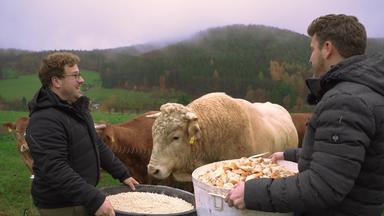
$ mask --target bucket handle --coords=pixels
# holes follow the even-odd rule
[[[215,210],[222,211],[224,207],[224,202],[225,196],[220,194],[211,193],[207,193],[210,195],[214,197],[213,200],[213,205],[215,209]],[[217,199],[220,198],[220,204],[218,204]]]

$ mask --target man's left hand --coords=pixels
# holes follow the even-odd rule
[[[245,208],[244,195],[245,182],[241,182],[237,184],[228,192],[228,193],[225,199],[225,202],[228,203],[229,207],[231,207],[233,206],[238,209],[243,209]]]
[[[137,185],[140,183],[133,178],[134,177],[130,177],[126,179],[122,182],[127,185],[133,190],[135,190],[135,185]]]

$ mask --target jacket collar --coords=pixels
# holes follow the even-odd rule
[[[327,91],[335,86],[338,82],[342,81],[341,77],[345,75],[343,74],[348,71],[346,68],[351,65],[361,61],[366,57],[363,55],[357,55],[343,60],[343,61],[335,65],[331,66],[331,68],[326,74],[319,78],[318,77],[314,78],[310,78],[306,80],[306,84],[309,90],[309,93],[307,97],[307,103],[311,105],[316,105],[320,101],[322,97]]]

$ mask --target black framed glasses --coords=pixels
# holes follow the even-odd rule
[[[78,81],[80,80],[81,77],[82,79],[81,73],[77,73],[75,74],[65,74],[63,75],[64,77],[69,76],[76,78],[74,79]]]

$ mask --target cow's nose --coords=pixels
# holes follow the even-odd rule
[[[148,165],[148,174],[153,175],[154,175],[158,174],[160,170],[151,165]]]

